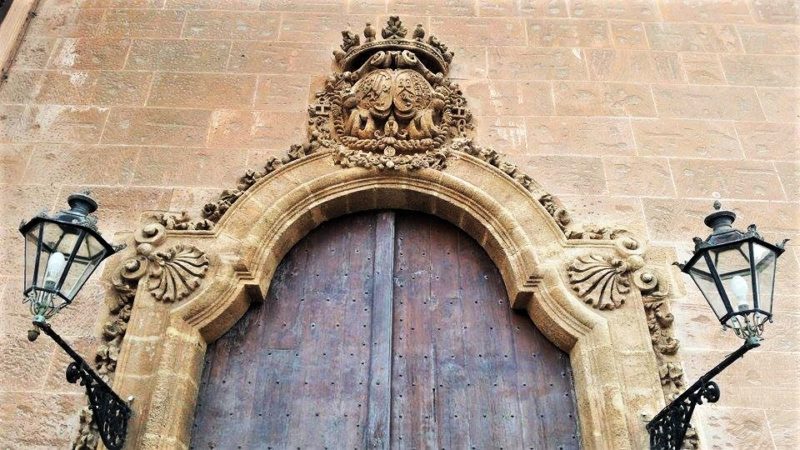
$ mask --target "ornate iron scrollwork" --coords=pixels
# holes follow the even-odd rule
[[[687,391],[681,401],[676,400],[672,403],[647,425],[650,436],[650,449],[680,450],[689,427],[692,415],[696,406],[703,403],[704,399],[710,403],[714,403],[720,399],[720,388],[713,380],[708,382],[691,391]]]
[[[125,441],[128,421],[131,415],[131,410],[128,403],[120,398],[90,367],[83,358],[74,351],[46,322],[34,322],[35,326],[49,336],[75,360],[66,367],[66,377],[67,381],[74,384],[78,382],[85,387],[93,417],[104,445],[110,450],[117,450],[122,449]],[[30,335],[35,338],[35,334]]]
[[[748,351],[759,346],[760,342],[756,337],[745,341],[744,345],[728,356],[718,365],[702,376],[684,392],[662,410],[647,424],[646,428],[650,435],[650,450],[681,450],[695,407],[705,401],[713,404],[720,399],[720,390],[718,385],[711,380],[736,360],[740,358]]]

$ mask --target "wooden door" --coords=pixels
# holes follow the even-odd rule
[[[308,235],[287,256],[276,271],[266,303],[251,310],[227,333],[208,348],[193,429],[192,448],[327,449],[370,448],[464,449],[504,448],[565,449],[578,447],[577,420],[568,357],[544,338],[525,315],[511,311],[498,270],[477,243],[452,225],[427,215],[407,212],[380,212],[349,216],[326,223]]]

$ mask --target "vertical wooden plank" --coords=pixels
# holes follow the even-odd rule
[[[370,357],[368,415],[367,430],[365,434],[365,447],[376,449],[388,449],[390,442],[392,362],[393,298],[394,249],[395,243],[395,216],[393,212],[383,212],[378,215],[376,226],[376,239],[373,278],[374,293],[373,300],[370,339],[371,352]]]

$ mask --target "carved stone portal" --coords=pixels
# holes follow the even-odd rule
[[[218,199],[205,205],[199,218],[175,212],[156,212],[132,238],[133,249],[105,271],[117,294],[110,301],[103,343],[94,363],[119,393],[137,395],[129,438],[130,448],[186,448],[206,344],[225,332],[255,303],[265,295],[278,262],[303,235],[330,218],[370,209],[402,209],[422,211],[448,220],[472,236],[485,249],[499,269],[513,307],[527,312],[533,323],[555,344],[569,353],[575,379],[583,448],[640,448],[647,440],[641,416],[655,413],[682,383],[682,371],[671,327],[669,301],[676,294],[667,255],[648,249],[623,229],[577,225],[559,201],[497,151],[477,145],[472,138],[472,118],[460,89],[446,77],[454,54],[418,25],[407,40],[408,30],[393,16],[380,34],[368,23],[362,37],[347,30],[335,55],[338,67],[309,109],[308,141],[292,146],[283,158],[269,158],[261,168],[246,171],[234,189],[224,190]],[[92,417],[84,415],[76,449],[90,449],[96,441]]]

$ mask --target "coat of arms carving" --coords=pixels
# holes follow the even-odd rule
[[[335,149],[334,156],[337,163],[344,166],[402,170],[425,168],[443,168],[449,153],[447,145],[451,139],[468,137],[467,133],[472,129],[471,116],[461,91],[447,76],[449,64],[454,54],[434,36],[425,39],[425,30],[418,24],[411,39],[406,39],[407,30],[397,17],[391,17],[382,32],[383,40],[375,40],[375,31],[369,23],[364,30],[365,43],[361,44],[360,36],[344,30],[341,49],[334,52],[338,70],[326,80],[325,88],[316,95],[316,103],[309,107],[311,143]]]

